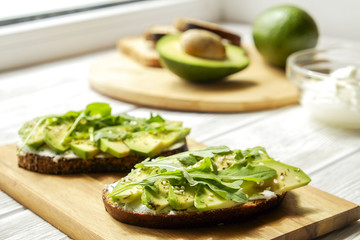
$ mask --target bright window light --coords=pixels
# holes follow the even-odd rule
[[[3,5],[0,9],[0,26],[30,21],[52,17],[70,14],[114,6],[131,2],[135,2],[140,0],[66,0],[58,1],[36,0],[27,1],[19,0],[12,0]]]

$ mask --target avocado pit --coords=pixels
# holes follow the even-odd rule
[[[226,51],[224,46],[222,42],[222,38],[216,34],[205,30],[196,29],[192,29],[183,33],[180,38],[180,44],[183,51],[190,55],[197,57],[218,60],[224,60],[226,57]]]

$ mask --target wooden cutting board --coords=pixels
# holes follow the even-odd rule
[[[35,173],[17,167],[16,149],[15,145],[0,146],[0,188],[21,203],[74,239],[180,239],[293,239],[312,239],[342,227],[360,218],[360,206],[309,186],[289,192],[283,202],[275,210],[244,222],[205,228],[184,229],[176,230],[153,229],[138,227],[120,223],[115,220],[105,211],[102,200],[102,190],[106,184],[112,183],[120,178],[123,174],[85,174],[58,176]],[[200,148],[204,145],[189,140],[191,150]]]
[[[89,76],[89,81],[92,88],[105,95],[113,98],[132,103],[152,107],[176,110],[208,112],[237,112],[270,109],[298,103],[299,93],[297,88],[286,79],[284,71],[270,66],[264,62],[253,46],[244,46],[251,60],[250,65],[245,70],[233,75],[227,80],[219,83],[207,85],[202,85],[192,84],[180,79],[166,69],[147,67],[139,64],[121,53],[115,53],[104,57],[96,62],[90,67]]]

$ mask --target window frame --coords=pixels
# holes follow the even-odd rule
[[[25,23],[10,25],[0,28],[0,51],[1,55],[0,62],[0,71],[8,70],[68,57],[79,55],[101,50],[115,48],[117,40],[122,37],[141,34],[148,27],[155,24],[171,24],[177,16],[185,16],[197,18],[209,21],[218,21],[221,17],[220,1],[216,0],[151,0],[147,1],[141,1],[123,5],[51,18]]]

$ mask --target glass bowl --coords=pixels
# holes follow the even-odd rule
[[[314,119],[336,126],[346,128],[360,128],[360,49],[352,49],[340,48],[338,49],[325,49],[327,50],[311,49],[305,50],[294,53],[287,58],[286,73],[286,77],[300,89],[300,104],[306,108]]]

